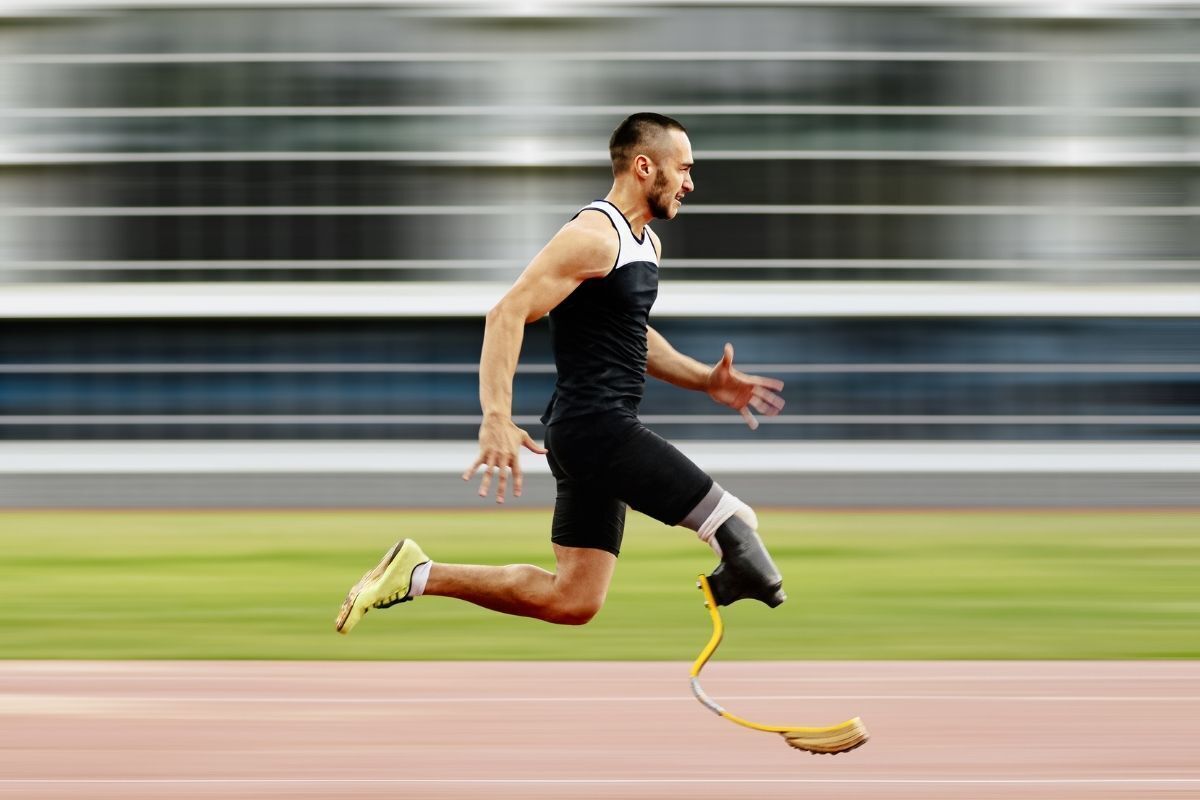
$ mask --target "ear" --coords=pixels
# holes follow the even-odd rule
[[[635,157],[633,164],[633,168],[636,175],[640,178],[649,178],[654,172],[655,167],[653,162],[647,155],[640,154]]]

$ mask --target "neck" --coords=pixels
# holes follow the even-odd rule
[[[640,238],[643,234],[643,227],[653,218],[649,206],[640,190],[625,185],[618,181],[614,183],[609,192],[604,199],[618,208],[628,221],[633,234]]]

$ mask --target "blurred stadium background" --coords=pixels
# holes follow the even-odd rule
[[[606,136],[627,112],[657,109],[688,125],[697,157],[697,190],[676,222],[657,225],[667,254],[655,323],[682,351],[711,362],[731,340],[743,366],[787,380],[787,412],[752,434],[706,399],[651,384],[643,410],[649,423],[755,504],[840,506],[1197,506],[1200,490],[1200,6],[1193,2],[653,2],[211,2],[0,2],[0,504],[11,507],[194,506],[440,506],[479,502],[454,476],[472,460],[478,416],[476,373],[484,313],[562,221],[609,187]],[[515,413],[533,434],[554,380],[545,322],[530,328],[516,385]],[[553,500],[542,461],[532,458],[527,506]]]

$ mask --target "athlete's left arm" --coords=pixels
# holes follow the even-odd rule
[[[682,388],[706,392],[716,402],[739,411],[752,430],[759,426],[750,408],[768,416],[776,416],[784,406],[784,399],[776,393],[783,389],[783,382],[776,379],[745,374],[733,368],[733,346],[727,342],[721,361],[711,367],[680,353],[654,328],[647,326],[647,374]],[[661,245],[655,233],[648,228],[656,252],[661,258]]]
[[[711,367],[680,353],[657,330],[647,326],[648,357],[646,374],[682,388],[705,392],[716,402],[738,411],[752,430],[758,427],[758,423],[750,409],[768,416],[776,416],[783,408],[786,402],[777,392],[783,389],[784,383],[777,379],[745,374],[733,367],[734,350],[732,344],[725,343],[723,356],[717,364]]]

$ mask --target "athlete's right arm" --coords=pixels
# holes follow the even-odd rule
[[[585,280],[606,276],[614,264],[619,246],[611,222],[601,213],[585,213],[565,225],[534,258],[505,295],[487,314],[480,366],[480,397],[483,419],[479,434],[480,455],[461,477],[468,481],[482,466],[484,470],[478,496],[487,497],[494,473],[498,478],[495,502],[504,503],[509,470],[513,476],[513,494],[520,497],[523,482],[518,453],[522,446],[536,453],[546,453],[512,419],[512,384],[523,339],[524,326],[542,318],[566,298]]]

